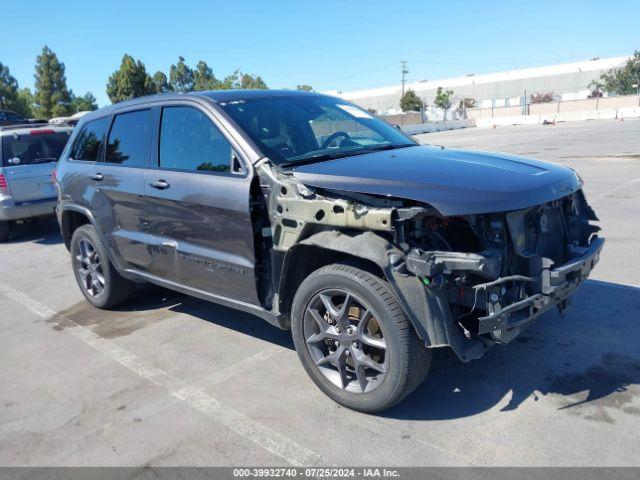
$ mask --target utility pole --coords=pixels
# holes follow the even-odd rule
[[[402,88],[401,93],[402,91],[402,96],[404,96],[405,90],[405,86],[406,80],[405,75],[409,72],[406,66],[407,62],[408,61],[401,61]]]

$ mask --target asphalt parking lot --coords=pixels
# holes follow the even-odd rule
[[[640,388],[640,119],[631,120],[460,130],[420,136],[423,141],[442,145],[505,151],[558,162],[575,168],[585,181],[587,196],[600,218],[607,244],[592,278],[579,289],[564,319],[554,312],[545,315],[510,346],[493,348],[483,359],[463,366],[446,351],[437,351],[429,378],[415,394],[382,416],[363,415],[338,406],[322,394],[306,376],[295,355],[290,335],[246,314],[156,288],[141,288],[134,300],[113,312],[95,310],[84,301],[74,281],[67,252],[52,220],[18,228],[13,239],[0,245],[0,465],[77,466],[199,465],[348,465],[431,466],[468,465],[639,466]]]

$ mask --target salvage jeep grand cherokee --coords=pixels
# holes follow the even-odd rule
[[[59,193],[58,216],[78,284],[88,301],[100,308],[113,307],[132,295],[134,282],[146,281],[257,315],[283,329],[291,328],[298,355],[310,378],[332,399],[350,408],[370,412],[388,409],[413,391],[427,375],[433,347],[450,347],[463,362],[481,357],[493,343],[506,344],[551,306],[563,307],[578,284],[585,279],[598,260],[604,241],[596,236],[595,215],[586,202],[577,173],[565,167],[519,157],[422,145],[361,109],[340,99],[312,93],[280,91],[228,91],[152,96],[110,106],[82,118],[56,170]]]

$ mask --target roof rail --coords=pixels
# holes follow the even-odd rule
[[[50,127],[54,127],[57,125],[52,125],[48,123],[28,123],[24,124],[17,124],[0,126],[0,131],[4,131],[20,129],[31,128],[38,128],[47,126]]]

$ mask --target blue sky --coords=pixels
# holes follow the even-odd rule
[[[261,75],[271,88],[292,88],[301,83],[311,84],[318,90],[349,90],[382,86],[400,82],[400,59],[409,61],[409,80],[434,79],[470,73],[484,73],[509,69],[628,54],[640,48],[640,0],[623,0],[615,2],[559,0],[553,1],[394,1],[272,0],[218,1],[182,0],[178,2],[121,0],[103,2],[91,0],[50,1],[31,0],[27,2],[3,2],[0,35],[0,61],[9,67],[21,86],[33,86],[34,59],[45,43],[65,62],[68,85],[79,95],[91,90],[102,106],[108,103],[105,86],[108,77],[119,65],[123,54],[128,53],[141,60],[151,74],[160,69],[168,73],[169,66],[182,54],[192,66],[203,58],[220,79],[238,67],[247,72]]]

